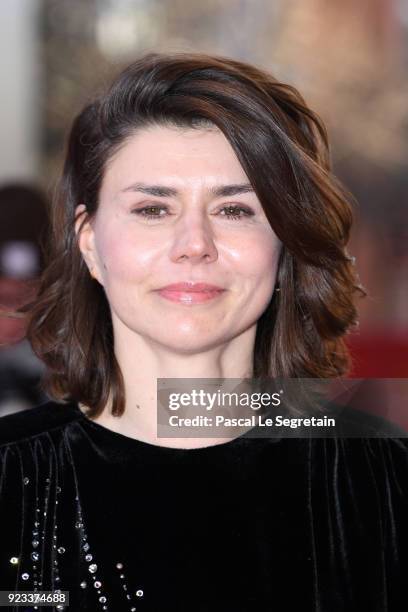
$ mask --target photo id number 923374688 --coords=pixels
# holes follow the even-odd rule
[[[10,606],[17,607],[23,607],[32,606],[34,610],[44,607],[54,607],[58,610],[65,610],[69,605],[69,591],[19,591],[0,591],[0,607],[6,607]]]

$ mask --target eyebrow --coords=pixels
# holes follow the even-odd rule
[[[125,187],[121,192],[139,192],[159,197],[174,197],[179,195],[179,191],[174,188],[162,185],[150,185],[138,182]],[[247,193],[254,193],[254,188],[248,183],[243,184],[236,184],[222,185],[208,188],[208,192],[215,197],[227,197]]]

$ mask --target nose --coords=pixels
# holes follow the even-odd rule
[[[208,220],[199,214],[195,216],[183,219],[180,219],[179,223],[175,229],[175,234],[170,254],[170,258],[174,263],[188,259],[191,263],[199,263],[201,262],[210,263],[217,260],[218,256],[218,252],[214,240],[213,230]]]

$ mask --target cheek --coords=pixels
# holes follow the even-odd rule
[[[152,243],[134,235],[128,235],[123,231],[116,234],[112,232],[99,237],[97,241],[97,248],[99,264],[103,280],[105,285],[112,285],[142,278],[149,274],[151,270],[155,260],[156,249]]]
[[[230,255],[233,260],[237,271],[242,277],[247,279],[249,284],[253,285],[273,288],[281,249],[281,244],[275,234],[267,230],[256,233],[252,236],[245,237],[230,250]]]

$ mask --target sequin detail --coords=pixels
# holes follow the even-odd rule
[[[111,601],[109,605],[109,593],[104,592],[104,568],[101,567],[89,541],[78,490],[78,483],[74,471],[75,501],[76,515],[67,530],[59,533],[58,524],[60,500],[64,488],[59,485],[60,474],[52,462],[47,466],[48,474],[46,478],[39,478],[38,464],[34,464],[36,469],[35,477],[28,471],[29,475],[23,477],[26,503],[31,505],[33,514],[31,521],[28,521],[25,536],[25,546],[20,556],[15,555],[8,558],[8,562],[18,570],[16,577],[18,589],[32,591],[51,590],[57,593],[65,589],[63,583],[64,574],[60,574],[60,563],[62,569],[64,561],[72,562],[69,528],[77,533],[77,543],[82,563],[78,588],[85,598],[89,597],[89,609],[110,612],[116,612]],[[136,598],[143,596],[143,589],[137,589],[125,571],[123,562],[120,560],[112,564],[116,568],[111,570],[118,577],[117,594],[125,602],[125,608],[130,612],[136,612]],[[55,610],[65,610],[66,606],[58,603]],[[41,609],[37,604],[32,610]],[[142,612],[138,604],[137,611]]]
[[[108,600],[106,595],[101,590],[102,584],[101,580],[97,577],[98,565],[94,561],[94,555],[89,552],[91,549],[86,531],[80,502],[78,493],[76,497],[77,507],[77,517],[75,526],[79,531],[82,544],[81,547],[84,561],[88,564],[88,571],[90,574],[93,581],[93,587],[97,589],[98,603],[102,603],[105,604]],[[88,585],[87,581],[83,580],[81,583],[81,588],[86,589]],[[107,606],[103,605],[101,610],[108,610]],[[102,597],[104,601],[100,601]]]
[[[131,607],[129,608],[130,612],[133,612],[137,609],[132,605],[136,602],[132,602],[133,597],[131,593],[129,592],[126,575],[124,571],[124,565],[121,561],[116,564],[116,569],[120,571],[119,577],[124,594],[125,598]],[[136,592],[136,596],[139,597],[143,596],[143,590],[139,589]]]

